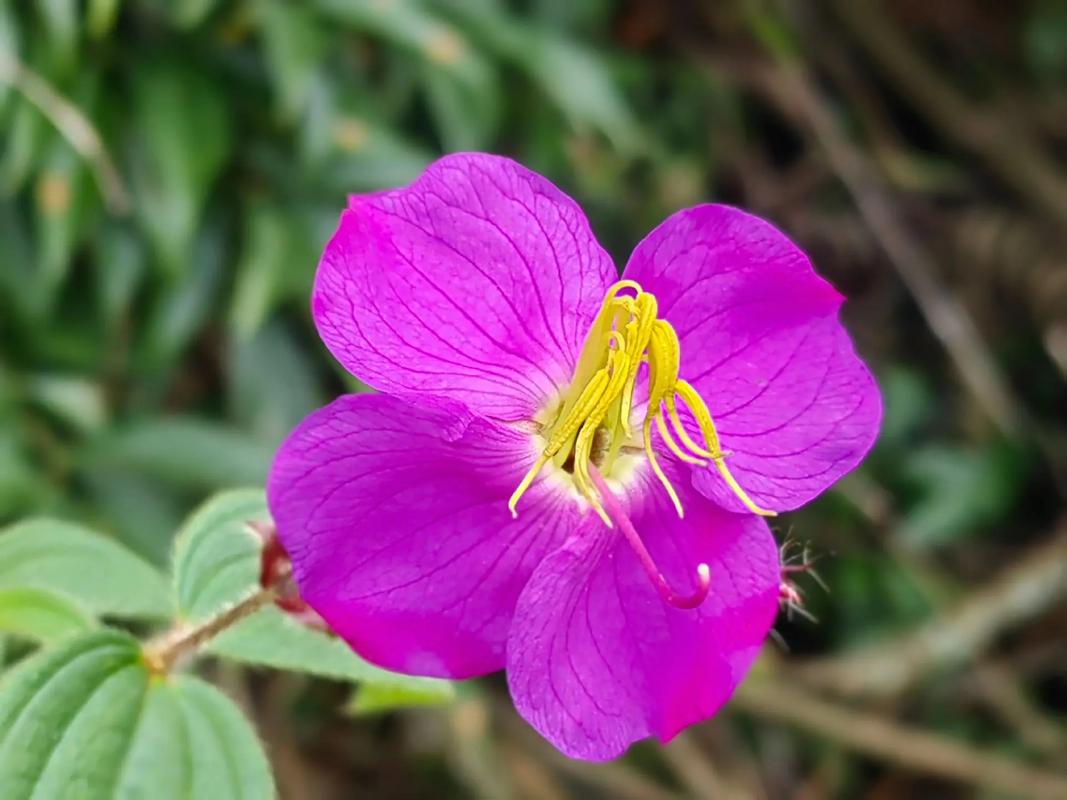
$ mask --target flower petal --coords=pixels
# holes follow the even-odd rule
[[[539,566],[520,597],[508,642],[507,665],[509,686],[518,712],[561,751],[573,757],[604,761],[620,754],[633,742],[653,734],[665,742],[689,725],[709,717],[728,699],[756,656],[777,612],[780,571],[777,546],[762,518],[725,512],[690,488],[681,488],[687,517],[680,521],[662,492],[649,488],[643,508],[630,516],[669,583],[685,593],[695,586],[697,563],[710,565],[711,589],[705,602],[692,611],[675,608],[662,601],[622,536],[593,519]]]
[[[387,395],[346,395],[308,417],[283,444],[274,461],[268,483],[268,497],[281,542],[290,555],[301,596],[364,658],[393,671],[441,677],[466,678],[502,668],[507,632],[517,597],[538,562],[558,547],[575,524],[576,506],[536,486],[530,490],[518,521],[511,518],[506,501],[528,465],[529,436],[463,413],[462,407],[425,409]]]
[[[549,181],[508,159],[481,154],[458,154],[436,161],[410,186],[394,191],[353,198],[319,264],[311,306],[320,334],[331,351],[348,370],[381,391],[404,396],[440,396],[463,402],[478,414],[510,420],[527,419],[571,376],[582,343],[606,290],[617,274],[611,260],[596,241],[580,208]]]
[[[731,472],[756,503],[778,511],[796,508],[814,497],[858,464],[876,438],[881,416],[881,400],[872,376],[856,355],[837,314],[843,298],[814,271],[806,255],[770,223],[728,206],[704,205],[679,212],[666,220],[637,245],[623,276],[637,281],[660,301],[660,312],[677,330],[682,346],[681,374],[703,396],[716,423]],[[725,508],[739,511],[744,508],[714,470],[696,470],[693,479],[699,490]]]

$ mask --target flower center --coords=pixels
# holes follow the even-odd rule
[[[516,504],[548,462],[572,473],[574,485],[609,528],[613,526],[611,516],[605,511],[602,491],[591,478],[590,465],[608,474],[624,448],[644,451],[650,467],[670,497],[680,518],[684,513],[678,495],[660,466],[651,438],[654,424],[663,443],[680,460],[699,466],[714,464],[724,481],[751,512],[770,517],[775,513],[761,508],[752,501],[729,472],[709,410],[697,391],[680,376],[680,344],[676,333],[668,321],[658,318],[658,301],[632,280],[622,280],[610,287],[586,339],[570,385],[558,400],[539,415],[546,446],[508,501],[513,516],[517,516]],[[630,418],[641,364],[647,364],[648,401],[640,440],[636,441]],[[696,443],[679,417],[679,405],[697,422],[704,444]],[[620,293],[632,289],[633,296]]]

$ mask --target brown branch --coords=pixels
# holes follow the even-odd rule
[[[1046,610],[1067,594],[1067,523],[1063,523],[1049,541],[1039,546],[993,581],[967,598],[952,610],[913,631],[853,653],[811,662],[796,668],[794,674],[809,684],[840,694],[888,697],[904,691],[932,672],[961,663],[985,650],[1001,632]]]
[[[778,682],[773,683],[754,679],[743,685],[731,702],[733,708],[764,718],[790,723],[828,738],[843,746],[915,771],[1010,794],[1042,799],[1067,797],[1067,775],[1055,774],[1037,769],[987,750],[980,750],[951,739],[814,697],[807,692]]]
[[[832,4],[838,16],[904,96],[911,100],[941,133],[979,156],[999,177],[1040,210],[1049,214],[1061,224],[1067,224],[1067,182],[1058,164],[1045,154],[1041,145],[1005,116],[984,114],[950,84],[914,49],[878,0],[833,0]]]
[[[22,63],[14,54],[0,48],[0,83],[9,85],[19,92],[49,120],[77,153],[88,162],[105,203],[110,211],[117,215],[124,215],[130,212],[129,193],[100,135],[84,113],[52,87],[45,79]]]
[[[919,306],[931,329],[944,346],[976,399],[996,425],[1004,432],[1015,433],[1021,425],[1021,413],[968,312],[941,284],[934,261],[911,235],[896,213],[878,176],[855,145],[846,137],[829,106],[821,97],[803,66],[793,61],[780,61],[775,69],[758,74],[756,86],[791,118],[810,130],[824,151],[831,166],[849,192],[878,242]]]
[[[1067,752],[1067,728],[1042,712],[1035,704],[1024,689],[1023,679],[1005,665],[989,663],[980,667],[973,673],[973,682],[975,690],[985,703],[1013,732],[1015,736],[1033,750],[1056,762]]]
[[[594,763],[571,759],[559,753],[520,719],[507,702],[497,702],[495,709],[498,729],[527,754],[545,763],[556,771],[588,786],[601,790],[605,796],[621,800],[677,800],[677,793],[666,790],[622,761]]]
[[[720,800],[746,800],[753,796],[747,788],[739,787],[718,771],[690,733],[683,732],[662,749],[662,755],[693,797]]]

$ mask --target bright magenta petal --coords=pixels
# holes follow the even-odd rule
[[[633,742],[652,735],[666,741],[685,727],[711,716],[741,681],[758,652],[777,612],[780,571],[777,547],[763,519],[725,512],[690,488],[681,492],[687,518],[679,521],[670,503],[653,486],[645,493],[645,507],[630,516],[668,582],[683,593],[696,585],[696,566],[703,561],[710,566],[710,596],[695,610],[677,609],[664,603],[623,538],[594,518],[538,567],[520,598],[508,644],[508,681],[515,704],[521,715],[560,750],[573,757],[603,761],[619,755]]]
[[[385,395],[345,396],[308,417],[288,438],[275,458],[268,484],[268,497],[282,543],[290,555],[301,596],[363,657],[390,670],[423,675],[464,678],[502,669],[506,638],[517,597],[538,563],[561,544],[576,524],[576,506],[534,486],[517,521],[511,519],[506,502],[529,462],[529,437],[456,410],[426,410]]]
[[[585,335],[616,272],[609,257],[597,243],[580,208],[549,181],[510,160],[482,154],[458,154],[436,161],[409,188],[353,198],[320,262],[313,295],[313,314],[324,342],[345,367],[375,388],[394,395],[413,397],[439,396],[460,401],[480,415],[510,420],[527,419],[570,377]]]
[[[728,206],[703,205],[676,213],[651,232],[636,248],[623,275],[658,297],[661,314],[677,329],[682,347],[681,373],[703,396],[716,422],[729,467],[740,484],[758,504],[776,511],[796,508],[811,499],[857,465],[876,438],[881,415],[880,395],[868,370],[856,355],[837,314],[843,297],[815,273],[806,255],[770,223]],[[729,510],[744,508],[714,470],[698,470],[693,481],[702,492]]]

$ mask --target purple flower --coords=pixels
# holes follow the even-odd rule
[[[319,265],[311,304],[324,343],[348,370],[382,393],[344,396],[307,418],[280,448],[269,477],[269,501],[303,597],[361,656],[390,670],[463,679],[505,668],[518,712],[559,749],[576,758],[609,759],[638,739],[654,735],[664,741],[711,714],[729,697],[753,661],[776,615],[782,578],[778,549],[763,516],[801,506],[858,464],[877,434],[880,395],[836,317],[843,297],[814,273],[806,256],[772,225],[729,206],[703,205],[672,215],[638,245],[620,279],[577,205],[547,180],[502,157],[464,153],[436,161],[408,188],[352,198]]]

